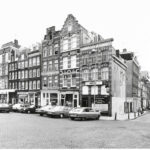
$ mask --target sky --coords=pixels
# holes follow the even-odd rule
[[[150,0],[0,0],[0,45],[16,39],[18,40],[20,45],[24,47],[29,47],[37,42],[41,42],[43,39],[46,32],[46,28],[52,26],[56,26],[56,31],[61,29],[68,14],[73,14],[76,18],[80,24],[90,31],[93,31],[99,34],[104,38],[113,38],[114,40],[113,45],[115,49],[120,49],[120,51],[125,48],[129,51],[133,51],[137,57],[142,70],[146,70],[150,72],[150,35],[150,10],[149,8]]]

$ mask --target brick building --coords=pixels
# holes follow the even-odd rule
[[[80,83],[80,102],[81,106],[86,107],[95,107],[99,109],[104,113],[111,115],[114,115],[115,112],[123,114],[124,112],[124,104],[126,95],[125,86],[125,81],[126,67],[121,57],[120,59],[119,51],[116,51],[112,46],[113,39],[101,39],[100,41],[87,44],[83,45],[81,49],[80,56],[80,72],[81,76]]]
[[[53,26],[49,28],[48,29],[43,41],[42,42],[42,82],[41,99],[42,99],[41,104],[42,106],[48,104],[52,103],[53,104],[59,104],[60,95],[59,86],[59,63],[60,45],[60,31],[55,31],[55,27]]]
[[[16,92],[14,91],[16,90],[10,89],[8,89],[8,63],[12,60],[10,59],[14,59],[15,55],[16,55],[19,48],[20,47],[17,40],[14,40],[14,42],[10,42],[2,45],[1,49],[0,50],[0,102],[3,103],[8,103],[9,101],[9,94]]]

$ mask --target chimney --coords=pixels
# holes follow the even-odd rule
[[[118,50],[116,50],[116,55],[119,59],[120,53],[120,51]]]
[[[125,48],[124,47],[123,52],[127,52],[127,49]]]

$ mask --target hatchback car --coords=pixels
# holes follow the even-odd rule
[[[47,115],[52,117],[56,116],[61,118],[68,117],[69,117],[69,112],[72,108],[73,107],[65,106],[57,106],[51,109],[52,110],[47,111]]]
[[[16,103],[18,104],[14,104],[12,107],[12,109],[14,112],[18,112],[23,108],[23,104],[20,103]]]
[[[93,109],[89,107],[78,107],[73,109],[69,112],[69,116],[71,120],[73,120],[77,118],[79,118],[83,120],[88,119],[97,119],[98,120],[100,116],[100,111],[98,110]]]
[[[35,112],[39,114],[41,115],[39,116],[42,116],[48,113],[47,112],[47,111],[55,107],[56,106],[49,105],[45,105],[47,106],[42,106],[41,108],[37,108]]]
[[[0,105],[0,112],[5,112],[9,113],[11,108],[10,107],[8,104],[3,103],[1,104]]]

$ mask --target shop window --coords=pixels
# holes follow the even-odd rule
[[[109,95],[109,92],[108,94],[107,89],[105,85],[102,85],[101,88],[101,95]]]
[[[94,95],[98,95],[98,86],[92,86],[91,89],[91,94]]]
[[[87,86],[83,86],[82,89],[82,94],[84,95],[88,95],[89,93],[89,87]]]

